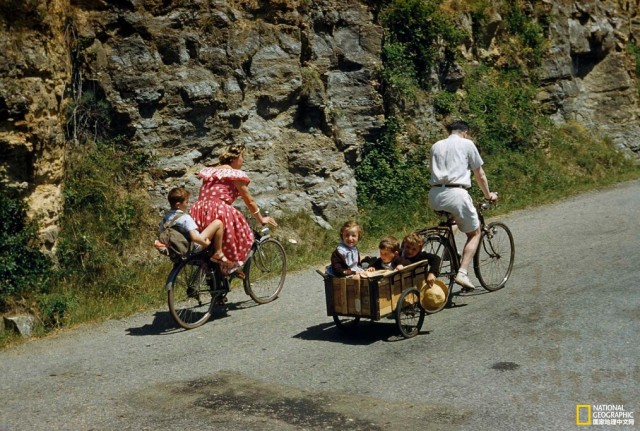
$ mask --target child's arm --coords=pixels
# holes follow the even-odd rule
[[[408,259],[403,257],[398,254],[394,258],[392,262],[394,270],[395,269],[400,270],[404,268],[404,266],[412,264],[410,263],[412,262]]]
[[[346,265],[346,261],[336,248],[331,256],[331,266],[333,273],[337,276],[343,276],[352,275],[355,273]]]
[[[428,260],[429,268],[428,266],[428,271],[429,273],[433,273],[436,277],[439,275],[439,270],[441,262],[441,261],[440,257],[434,254],[430,253],[424,253],[426,260]]]

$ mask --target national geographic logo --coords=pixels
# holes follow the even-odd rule
[[[591,411],[591,405],[585,404],[578,404],[576,407],[576,425],[581,426],[591,426],[591,420],[592,416]]]
[[[618,404],[578,404],[576,407],[576,425],[580,426],[603,425],[609,425],[613,426],[622,425],[635,425],[634,414],[632,411],[626,411],[624,405]]]

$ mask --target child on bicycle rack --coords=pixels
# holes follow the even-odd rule
[[[363,235],[363,231],[360,225],[355,221],[351,220],[344,223],[340,230],[340,235],[341,241],[331,256],[331,263],[326,270],[329,275],[341,277],[350,276],[358,277],[364,270],[360,264],[360,256],[357,244]]]
[[[379,253],[380,257],[377,258],[373,257],[367,257],[363,259],[363,265],[369,262],[369,266],[366,270],[368,271],[385,270],[400,270],[404,268],[404,266],[412,263],[408,260],[400,255],[400,247],[399,242],[394,236],[390,236],[383,238],[379,244]]]
[[[437,255],[425,252],[422,249],[424,245],[424,237],[417,232],[412,232],[403,238],[401,249],[401,255],[411,263],[415,263],[420,261],[427,260],[428,262],[428,269],[427,282],[429,286],[432,286],[439,272],[440,263],[440,259]]]
[[[159,227],[159,232],[163,231],[168,222],[174,228],[184,235],[189,241],[193,241],[203,249],[209,246],[213,239],[214,251],[211,259],[216,262],[225,262],[226,258],[222,252],[222,241],[224,226],[220,220],[215,220],[208,225],[202,232],[198,231],[197,226],[194,220],[186,211],[189,204],[190,193],[185,189],[181,187],[177,187],[170,190],[168,197],[171,209],[165,213]],[[158,251],[162,252],[167,249],[166,245],[156,240],[154,245]]]

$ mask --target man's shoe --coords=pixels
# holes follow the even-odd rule
[[[475,287],[471,282],[468,277],[468,275],[460,272],[459,271],[454,280],[455,283],[463,287],[462,291],[466,293],[472,291],[476,288]]]

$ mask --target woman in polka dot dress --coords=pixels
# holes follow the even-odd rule
[[[259,223],[278,226],[273,218],[261,215],[260,209],[248,190],[249,178],[241,168],[244,161],[245,146],[241,144],[235,144],[228,147],[224,153],[219,157],[220,165],[203,169],[197,174],[203,181],[197,200],[190,209],[190,213],[201,231],[214,220],[221,220],[224,226],[222,254],[213,255],[213,260],[220,262],[225,272],[230,273],[243,264],[247,257],[254,241],[253,232],[248,222],[240,211],[232,205],[238,196],[242,198],[249,210]]]

